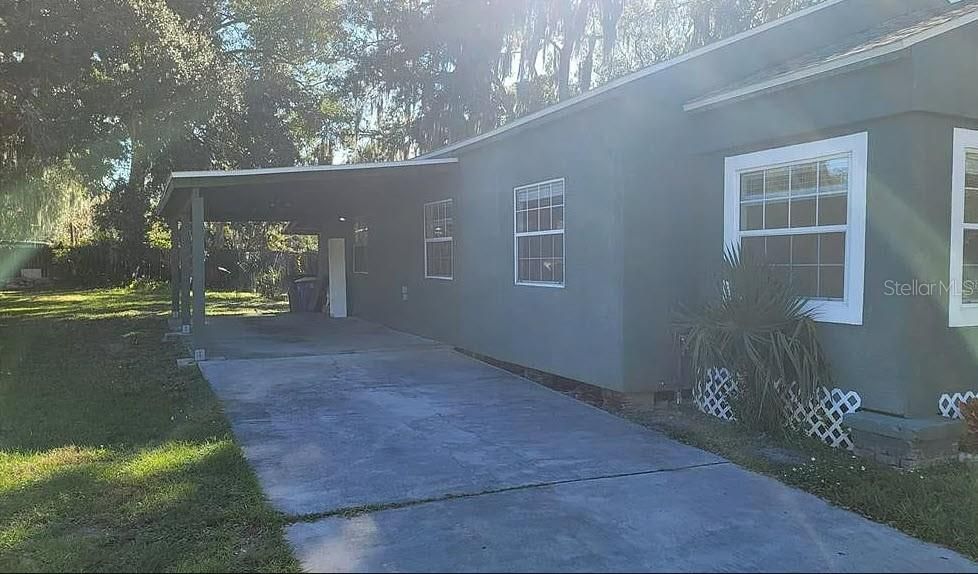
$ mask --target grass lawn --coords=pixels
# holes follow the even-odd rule
[[[832,448],[812,439],[799,436],[776,439],[747,431],[735,424],[724,422],[689,408],[617,413],[643,425],[658,429],[678,440],[716,453],[742,466],[773,477],[879,522],[888,524],[913,536],[951,548],[974,559],[978,559],[978,464],[953,463],[913,471],[903,472],[855,457],[845,450]]]
[[[169,294],[161,290],[105,289],[80,291],[0,292],[0,571],[225,571],[229,570],[296,571],[298,567],[282,534],[283,518],[269,507],[231,434],[220,405],[196,369],[177,369],[175,359],[183,354],[177,343],[162,343]],[[244,313],[273,308],[277,305],[248,294],[212,294],[208,296],[209,313]]]

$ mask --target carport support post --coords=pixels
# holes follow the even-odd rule
[[[180,309],[181,331],[186,334],[190,334],[191,324],[191,276],[190,272],[191,264],[191,239],[189,222],[185,214],[181,219],[180,224],[180,234],[179,249],[180,265]]]
[[[171,297],[171,316],[174,320],[180,317],[180,296],[181,284],[180,261],[180,236],[177,219],[169,221],[170,231],[170,239],[171,245],[169,255],[170,283]]]
[[[193,295],[192,332],[194,337],[195,359],[200,360],[198,352],[202,351],[201,346],[205,320],[205,276],[204,253],[205,234],[204,227],[204,204],[198,188],[192,190],[191,202],[192,238],[192,283]]]

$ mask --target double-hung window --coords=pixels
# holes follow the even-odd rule
[[[534,285],[560,287],[564,286],[564,203],[565,191],[563,179],[556,179],[514,188],[515,270],[515,282],[519,285]]]
[[[836,323],[862,324],[865,226],[867,133],[853,135],[726,158],[725,166],[725,244],[739,245],[743,255],[766,260],[784,281],[792,285],[797,293],[809,299],[817,320]]]
[[[452,198],[424,204],[424,220],[425,278],[453,280],[454,235],[454,208]]]
[[[353,273],[366,274],[368,271],[368,256],[369,228],[367,219],[363,217],[355,217],[353,227]]]
[[[949,317],[949,326],[978,326],[978,131],[955,128],[953,135],[950,256]]]

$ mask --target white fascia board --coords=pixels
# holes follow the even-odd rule
[[[200,179],[215,179],[254,176],[296,174],[323,172],[340,172],[411,167],[445,165],[458,163],[458,158],[426,159],[417,158],[410,160],[387,162],[309,166],[300,166],[231,170],[204,170],[171,172],[164,187],[164,193],[156,209],[156,214],[162,214],[172,194],[174,189],[201,186]]]
[[[781,75],[753,84],[711,96],[690,101],[682,107],[688,112],[747,97],[756,94],[787,86],[811,78],[901,51],[922,42],[978,20],[978,10],[917,34],[874,49],[859,53],[830,62],[805,68]]]
[[[171,181],[187,178],[213,178],[258,175],[265,175],[341,171],[350,171],[407,167],[458,163],[457,158],[430,159],[415,158],[411,160],[387,162],[326,165],[308,166],[298,166],[233,170],[210,170],[173,172],[170,177]]]
[[[723,48],[740,41],[821,10],[848,0],[827,0],[785,16],[699,48],[673,58],[610,81],[599,87],[554,105],[514,120],[483,134],[474,136],[418,156],[419,159],[431,158],[447,154],[501,135],[576,105],[595,99],[632,82],[652,75],[695,58]]]

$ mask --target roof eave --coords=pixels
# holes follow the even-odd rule
[[[235,170],[205,170],[172,172],[168,177],[164,192],[156,210],[157,215],[164,216],[168,205],[172,199],[175,191],[180,189],[225,187],[242,183],[251,183],[274,179],[309,179],[325,173],[353,172],[429,166],[449,165],[458,163],[458,158],[417,159],[403,161],[313,166],[300,166]]]
[[[692,100],[683,105],[683,110],[689,112],[710,109],[729,103],[787,88],[830,74],[843,72],[861,65],[866,66],[889,61],[888,56],[892,56],[917,44],[978,20],[978,10],[930,29],[883,46],[834,61],[805,68],[776,76],[772,78],[728,91]]]

